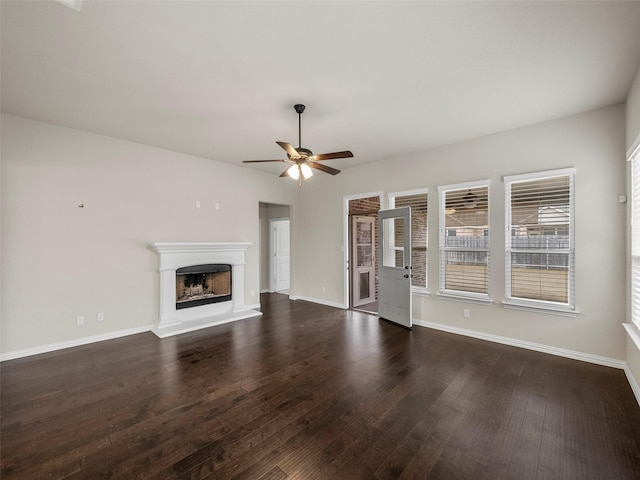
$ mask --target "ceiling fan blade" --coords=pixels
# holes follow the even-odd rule
[[[312,160],[317,161],[345,158],[350,158],[354,156],[351,151],[343,151],[339,152],[329,153],[314,155]]]
[[[288,175],[288,170],[292,167],[290,166],[286,168],[279,176],[280,177],[287,177]]]
[[[341,171],[332,167],[312,161],[307,161],[306,163],[312,168],[314,168],[330,174],[332,175],[336,175],[340,173]]]
[[[288,155],[293,158],[297,158],[301,155],[296,151],[294,147],[288,143],[284,142],[281,142],[277,141],[276,143],[287,152]]]
[[[271,162],[287,162],[291,160],[280,159],[274,160],[276,159],[272,160],[244,160],[243,163],[252,163]]]

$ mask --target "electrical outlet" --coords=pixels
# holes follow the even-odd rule
[[[326,293],[326,287],[324,286],[322,286],[322,293]]]
[[[105,316],[103,312],[99,312],[98,314],[97,312],[96,320],[99,322],[104,321],[105,317]]]
[[[468,309],[463,309],[463,317],[466,318],[470,318],[470,310]]]
[[[85,317],[83,316],[77,316],[76,318],[76,322],[77,326],[81,326],[84,325],[85,321]]]

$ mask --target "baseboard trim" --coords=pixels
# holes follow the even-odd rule
[[[626,376],[632,390],[637,401],[640,407],[640,387],[638,383],[633,374],[625,362],[624,371]]]
[[[46,353],[50,352],[99,342],[151,331],[154,326],[154,324],[130,329],[122,330],[94,336],[86,337],[69,341],[56,343],[25,349],[18,350],[11,352],[0,354],[0,362]]]
[[[318,299],[310,297],[302,296],[290,296],[290,300],[301,300],[333,307],[341,309],[347,309],[347,307],[342,304],[325,300]]]
[[[591,363],[626,370],[626,362],[619,360],[556,347],[505,337],[465,329],[421,320],[414,319],[412,323],[416,325],[479,339],[507,345],[526,349]]]

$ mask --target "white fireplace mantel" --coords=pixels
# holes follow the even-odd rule
[[[219,324],[260,315],[262,313],[247,306],[244,299],[245,285],[244,274],[245,252],[253,244],[249,242],[154,242],[149,245],[159,255],[160,291],[160,308],[158,325],[151,330],[158,336],[162,338]],[[232,268],[232,297],[230,301],[176,310],[176,270],[183,267],[214,263],[229,264]]]

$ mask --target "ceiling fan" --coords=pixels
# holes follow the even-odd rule
[[[352,151],[344,151],[314,155],[312,151],[306,148],[301,147],[301,115],[305,109],[305,105],[301,104],[296,104],[294,108],[299,117],[299,145],[296,149],[289,143],[277,141],[276,143],[287,152],[287,159],[267,160],[247,160],[242,163],[281,162],[289,162],[294,164],[286,169],[279,177],[289,176],[297,181],[300,188],[302,184],[302,179],[306,180],[313,175],[312,169],[316,169],[332,175],[340,174],[340,170],[330,167],[319,162],[326,160],[346,158],[354,157]]]

